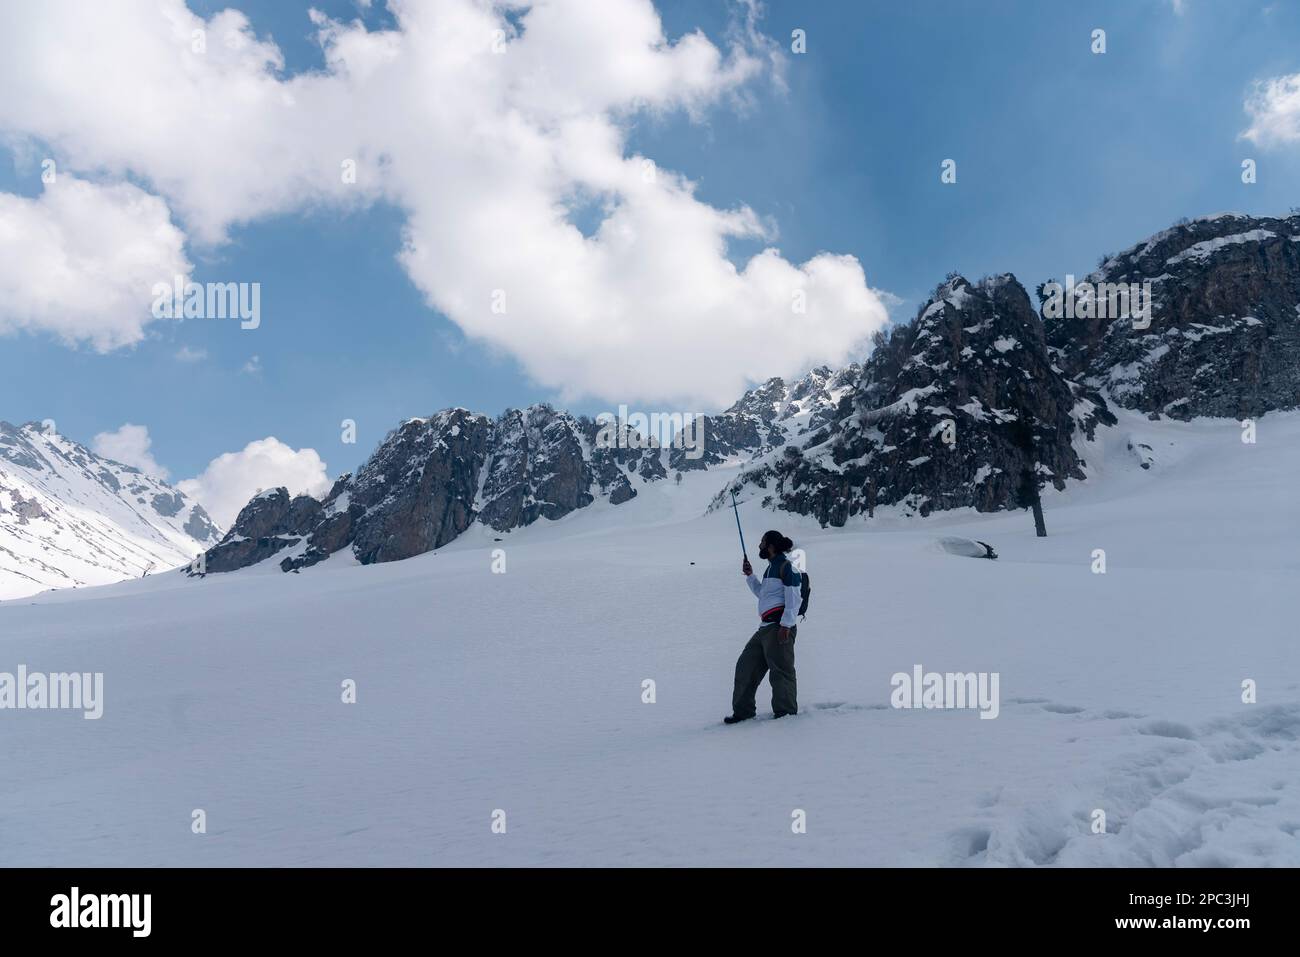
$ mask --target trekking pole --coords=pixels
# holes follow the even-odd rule
[[[734,491],[732,491],[731,496],[733,504],[733,511],[735,514],[738,531],[740,538],[740,542],[742,546],[742,554],[746,561],[748,560],[743,537],[743,531],[739,519],[738,512],[738,508],[735,497]]]

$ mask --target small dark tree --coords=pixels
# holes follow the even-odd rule
[[[1041,499],[1041,480],[1038,474],[1037,463],[1037,444],[1034,427],[1030,420],[1030,416],[1022,411],[1010,426],[1009,430],[1011,443],[1021,454],[1021,471],[1017,499],[1018,506],[1032,509],[1037,537],[1047,537]]]

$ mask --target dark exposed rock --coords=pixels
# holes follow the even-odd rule
[[[840,404],[802,446],[792,445],[740,479],[766,489],[770,505],[816,517],[824,524],[843,525],[850,517],[879,505],[896,505],[923,515],[937,509],[972,507],[985,512],[1018,505],[1023,470],[1036,467],[1041,479],[1062,488],[1065,479],[1085,477],[1071,440],[1079,429],[1090,435],[1098,423],[1114,421],[1097,395],[1077,394],[1052,365],[1041,324],[1023,288],[1009,273],[974,285],[957,276],[942,284],[913,321],[880,340],[864,369],[853,401]],[[1031,425],[1034,442],[1033,463],[1019,448],[1011,427],[1021,420]]]
[[[607,496],[612,504],[620,504],[635,497],[636,491],[629,480],[628,475],[639,475],[645,482],[653,482],[665,477],[662,451],[654,438],[644,436],[626,424],[611,420],[598,421],[583,417],[578,420],[583,440],[590,451],[590,472],[600,493]]]
[[[217,541],[221,536],[219,530],[208,515],[205,510],[195,505],[183,527],[184,532],[199,542]]]
[[[282,571],[294,571],[316,564],[345,547],[353,541],[355,534],[354,524],[365,511],[361,506],[350,503],[354,477],[349,473],[345,473],[336,480],[331,489],[321,502],[316,524],[310,531],[307,546],[300,552],[285,558],[281,563]]]
[[[359,472],[349,493],[350,506],[360,510],[352,523],[355,556],[364,564],[403,559],[435,549],[463,532],[475,517],[474,505],[480,472],[490,452],[492,424],[488,418],[459,408],[441,412],[426,420],[412,420],[390,435]]]
[[[155,494],[151,501],[152,508],[160,514],[169,517],[175,517],[186,504],[184,497],[178,492],[169,494],[163,493]],[[111,474],[106,472],[102,474]]]
[[[791,388],[788,401],[779,418],[785,420],[802,413],[810,413],[806,431],[812,432],[837,419],[839,415],[839,402],[844,401],[851,402],[851,396],[863,372],[860,364],[854,363],[836,372],[825,366],[814,369]]]
[[[17,517],[18,524],[25,525],[31,520],[49,517],[48,514],[39,502],[29,499],[24,499],[16,494],[12,510]]]
[[[1137,284],[1150,280],[1153,305],[1148,328],[1136,328],[1132,318],[1113,318],[1108,296],[1095,297],[1084,318],[1052,317],[1043,302],[1049,342],[1059,350],[1061,366],[1067,375],[1085,378],[1095,387],[1104,388],[1119,406],[1185,419],[1200,415],[1240,418],[1300,405],[1300,218],[1255,218],[1226,214],[1178,225],[1110,258],[1084,283]],[[1094,316],[1103,298],[1107,300],[1106,317]]]
[[[225,537],[236,537],[259,538],[285,531],[291,502],[291,498],[285,488],[276,488],[260,493],[241,509],[234,526],[241,530],[237,536],[233,530]]]
[[[785,386],[781,378],[772,378],[762,386],[749,392],[720,415],[705,415],[693,428],[703,432],[702,449],[699,444],[697,432],[676,441],[670,452],[670,468],[679,471],[702,470],[741,455],[751,456],[763,454],[786,441],[776,419],[785,403]]]
[[[343,475],[321,501],[303,495],[290,501],[284,489],[264,494],[244,508],[226,540],[208,553],[207,571],[223,571],[260,561],[291,546],[300,546],[281,561],[281,569],[292,572],[317,563],[350,545],[357,560],[365,564],[398,560],[431,551],[461,535],[475,520],[499,532],[524,527],[540,519],[558,519],[595,501],[597,491],[616,506],[637,496],[630,476],[649,482],[663,477],[662,452],[633,433],[605,448],[596,441],[601,426],[542,404],[522,410],[508,410],[496,420],[461,409],[446,410],[426,419],[413,419],[388,435],[354,478]]]
[[[27,423],[22,428],[0,420],[0,459],[4,459],[19,467],[27,469],[40,470],[46,467],[42,453],[23,434],[24,430],[40,431],[42,427],[38,422]]]
[[[267,559],[289,546],[296,543],[297,539],[278,536],[270,536],[256,539],[244,538],[225,540],[207,552],[202,565],[197,568],[193,564],[187,572],[191,575],[231,571],[258,563]]]
[[[647,482],[656,481],[667,477],[667,471],[663,463],[663,458],[657,449],[652,453],[648,452],[643,454],[637,473]]]
[[[570,414],[557,412],[547,405],[538,405],[525,410],[508,410],[495,424],[493,449],[483,487],[481,521],[499,531],[528,526],[539,518],[557,519],[594,501],[589,490],[594,476],[583,452],[581,426]]]
[[[294,529],[294,518],[301,519],[306,508],[300,507],[295,515],[293,503],[286,489],[278,488],[260,493],[241,509],[234,525],[222,540],[205,554],[202,570],[208,572],[230,571],[265,560],[285,548],[301,540],[303,533]]]
[[[702,449],[692,447],[691,435],[674,440],[668,464],[676,471],[701,470],[730,461],[758,458],[786,444],[791,433],[797,436],[809,433],[833,418],[841,397],[850,391],[860,372],[855,363],[836,373],[828,367],[816,368],[788,387],[782,378],[772,378],[758,388],[749,391],[728,409],[717,415],[705,415],[696,429],[702,429]]]
[[[609,495],[609,501],[614,505],[618,505],[637,496],[637,491],[625,477],[621,476],[617,482],[616,482]]]

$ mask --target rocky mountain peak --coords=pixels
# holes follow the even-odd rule
[[[949,276],[923,304],[912,321],[879,338],[852,398],[821,428],[741,476],[739,483],[758,486],[770,506],[815,516],[824,524],[841,525],[854,515],[888,505],[924,515],[936,509],[967,507],[989,510],[1015,505],[1025,469],[1056,485],[1085,476],[1072,440],[1079,429],[1089,432],[1108,417],[1100,400],[1078,394],[1053,366],[1040,321],[1023,287],[1009,273],[974,283],[958,275]],[[1013,428],[1023,422],[1031,431],[1035,447],[1030,457],[1018,446]]]
[[[1085,377],[1121,406],[1182,419],[1200,415],[1240,418],[1300,405],[1300,216],[1272,218],[1229,213],[1183,222],[1117,254],[1105,258],[1097,270],[1081,281],[1083,303],[1064,316],[1044,298],[1042,308],[1049,338],[1067,375]],[[1122,294],[1150,302],[1146,316],[1122,315]]]

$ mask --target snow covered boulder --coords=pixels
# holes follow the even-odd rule
[[[954,536],[948,536],[937,539],[937,545],[946,553],[963,557],[994,559],[998,557],[996,552],[991,545],[977,540]]]

